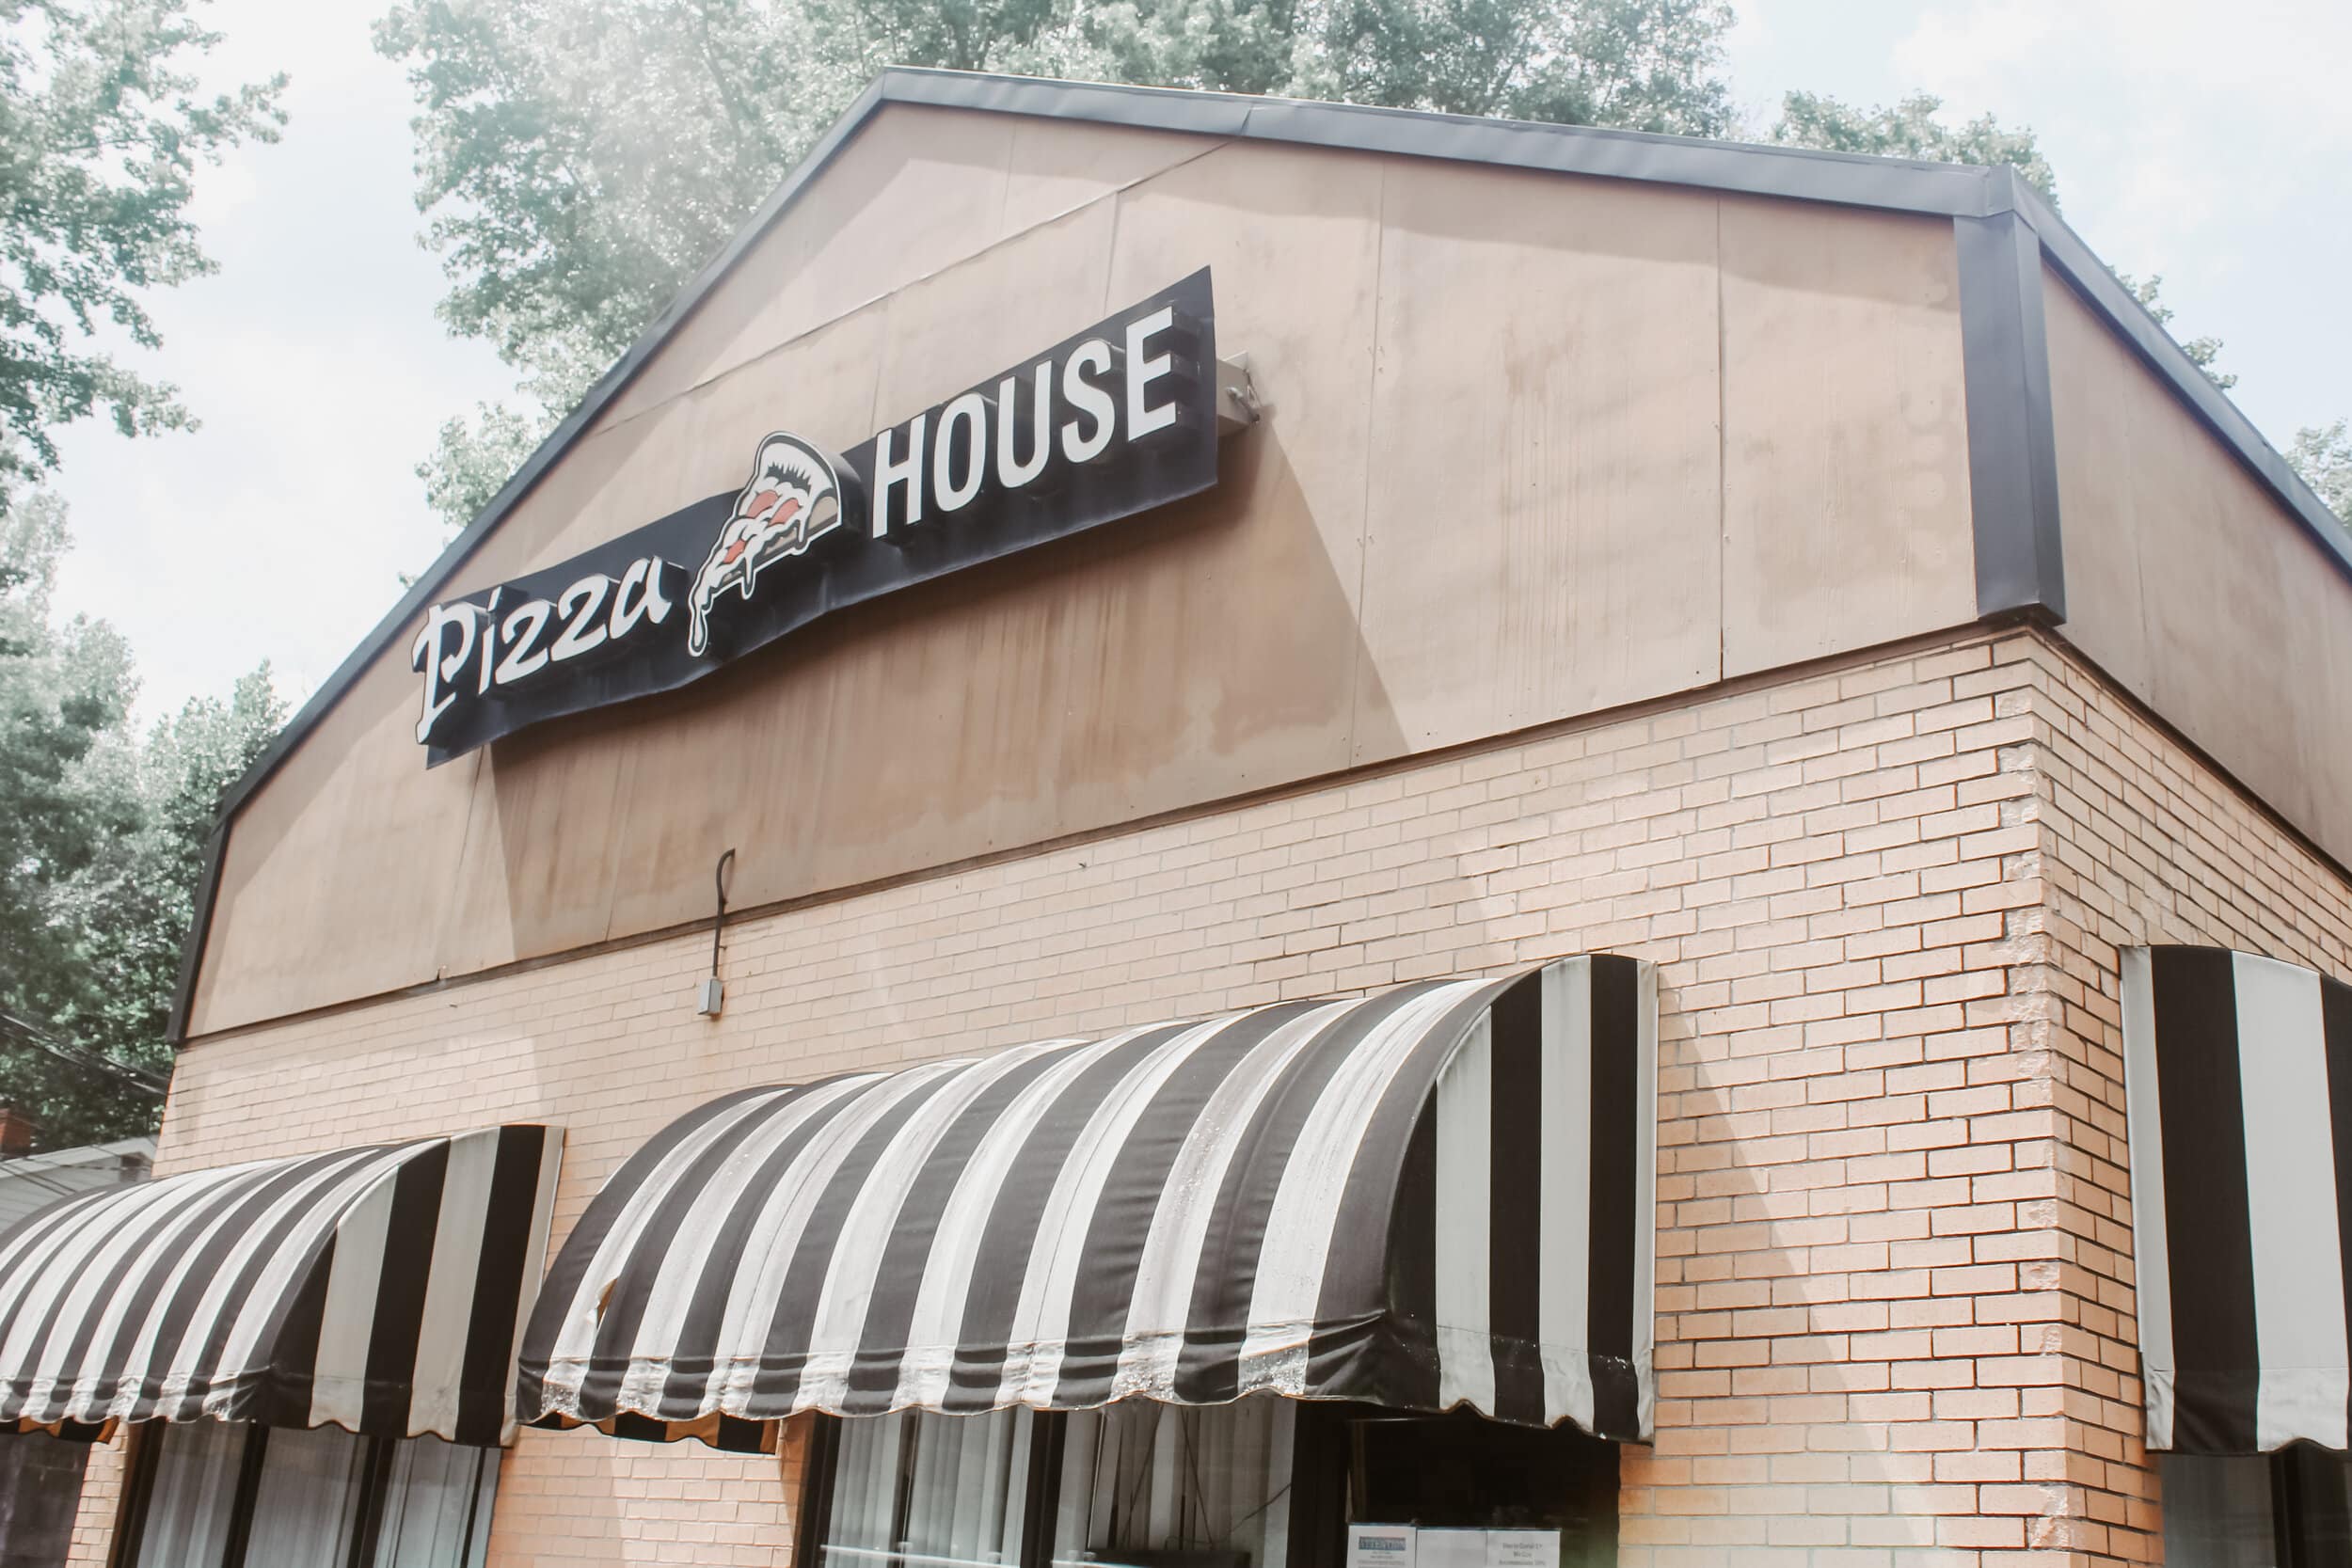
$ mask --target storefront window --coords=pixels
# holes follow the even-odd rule
[[[815,1449],[813,1518],[825,1521],[821,1538],[804,1544],[829,1568],[1344,1568],[1350,1525],[1379,1522],[1429,1537],[1432,1562],[1537,1568],[1584,1568],[1616,1560],[1617,1448],[1565,1427],[1548,1431],[1501,1425],[1470,1415],[1407,1418],[1368,1406],[1254,1397],[1225,1405],[1187,1408],[1138,1401],[1059,1415],[1012,1411],[965,1418],[915,1413],[827,1421]],[[1487,1531],[1515,1533],[1494,1552]]]
[[[1567,1427],[1545,1430],[1496,1423],[1461,1411],[1446,1417],[1368,1417],[1352,1421],[1351,1523],[1411,1525],[1437,1534],[1446,1552],[1428,1560],[1439,1568],[1462,1555],[1486,1562],[1486,1542],[1466,1542],[1448,1532],[1533,1530],[1563,1568],[1587,1568],[1617,1561],[1617,1446]]]
[[[922,1565],[1021,1563],[1030,1449],[1038,1421],[1031,1412],[1021,1411],[967,1417],[912,1411],[843,1423],[824,1558],[836,1568],[901,1561]]]
[[[50,1435],[45,1432],[0,1433],[0,1568],[56,1568],[65,1561],[77,1512],[89,1445]]]
[[[2352,1463],[2345,1455],[2297,1444],[2272,1455],[2246,1457],[2159,1456],[2166,1562],[2172,1568],[2332,1568],[2352,1560]]]
[[[297,1431],[206,1421],[151,1428],[139,1434],[142,1449],[127,1561],[134,1568],[478,1568],[485,1558],[499,1452],[424,1438],[399,1440],[357,1436],[333,1426]]]
[[[1116,1405],[1067,1416],[1053,1560],[1056,1568],[1079,1568],[1089,1561],[1136,1564],[1148,1568],[1264,1568],[1288,1562],[1288,1498],[1293,1466],[1294,1402],[1277,1398],[1254,1398],[1228,1405],[1194,1408],[1148,1403]]]
[[[366,1480],[367,1446],[338,1428],[271,1431],[255,1498],[245,1556],[246,1568],[294,1568],[349,1562]]]
[[[485,1551],[499,1465],[499,1452],[425,1438],[382,1445],[388,1450],[380,1514],[373,1560],[374,1568],[444,1568],[453,1564],[479,1565]]]
[[[2295,1549],[2289,1557],[2289,1568],[2315,1568],[2352,1563],[2352,1457],[2298,1444],[2274,1458],[2273,1483],[2283,1504],[2273,1514],[2289,1521]]]
[[[2274,1539],[2269,1459],[2261,1456],[2224,1458],[2165,1455],[2160,1460],[2166,1562],[2177,1568],[2278,1568],[2280,1560]]]
[[[136,1550],[125,1560],[141,1568],[173,1568],[222,1563],[229,1542],[250,1428],[201,1420],[183,1427],[156,1426],[138,1433],[136,1440],[152,1448],[153,1467],[149,1475]]]
[[[839,1422],[824,1558],[829,1568],[901,1562],[914,1568],[1040,1564],[1041,1554],[1057,1568],[1116,1563],[1146,1568],[1245,1568],[1285,1563],[1292,1406],[1285,1400],[1253,1399],[1232,1405],[1196,1409],[1140,1402],[1059,1416],[1012,1410],[967,1418],[916,1411]]]

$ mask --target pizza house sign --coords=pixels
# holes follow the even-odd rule
[[[1216,481],[1217,381],[1210,275],[1206,268],[1028,361],[836,454],[784,431],[762,438],[741,488],[707,498],[557,565],[429,609],[410,648],[424,690],[417,734],[432,767],[541,721],[681,687],[831,611],[1204,491]]]

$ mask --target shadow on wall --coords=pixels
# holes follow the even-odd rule
[[[712,867],[724,847],[739,849],[730,901],[744,908],[898,877],[1345,768],[1352,753],[1397,754],[1403,738],[1361,644],[1352,596],[1271,425],[1224,443],[1222,483],[1209,495],[841,612],[683,690],[612,712],[554,723],[492,747],[486,760],[496,821],[477,822],[462,876],[477,883],[461,899],[485,915],[498,908],[515,956],[539,954],[708,917]]]
[[[1922,1092],[1857,1092],[1845,1100],[1820,1077],[1774,1080],[1763,1060],[1661,1023],[1661,1107],[1678,1101],[1679,1115],[1661,1126],[1661,1448],[1629,1450],[1624,1490],[1629,1537],[1665,1552],[1818,1546],[1903,1552],[2001,1547],[2064,1550],[2071,1543],[2068,1485],[2033,1473],[2026,1448],[2048,1451],[2061,1441],[2025,1436],[2034,1418],[2061,1413],[2056,1372],[2033,1362],[2061,1352],[2053,1231],[2037,1243],[2021,1201],[2016,1242],[1969,1234],[1963,1205],[1931,1195],[1934,1179],[2011,1168],[2010,1145],[1970,1147],[1958,1120],[1938,1128]],[[1861,1053],[1889,1069],[1929,1063],[1917,1041],[1860,1041]],[[1981,1268],[1980,1238],[2011,1262]],[[1949,1144],[1962,1159],[1938,1164],[1932,1150]],[[1661,1019],[1677,1016],[1664,987]],[[2006,1267],[2008,1292],[1987,1278]]]
[[[726,1564],[730,1568],[786,1568],[792,1557],[793,1521],[783,1460],[773,1456],[725,1454],[692,1441],[664,1444],[612,1438],[591,1429],[550,1431],[525,1429],[507,1455],[501,1473],[488,1545],[487,1568],[675,1568],[683,1563]]]

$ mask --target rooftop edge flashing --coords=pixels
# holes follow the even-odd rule
[[[2043,305],[2042,247],[2022,214],[2013,208],[1986,217],[1955,216],[1952,220],[1958,275],[1971,511],[1979,616],[1991,621],[2023,614],[2056,626],[2067,618],[2055,429]]]
[[[2014,210],[2064,277],[2188,403],[2242,462],[2352,575],[2352,535],[2053,210],[2011,170],[1611,129],[1495,119],[1416,110],[893,66],[877,76],[739,230],[612,365],[318,689],[222,799],[166,1031],[168,1045],[184,1043],[231,819],[342,696],[628,385],[655,353],[874,115],[889,104],[938,107],[1482,164],[1956,218],[1985,218]]]

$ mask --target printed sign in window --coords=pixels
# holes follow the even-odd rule
[[[1561,1559],[1561,1533],[1558,1529],[1496,1528],[1487,1530],[1485,1568],[1558,1568]]]
[[[1353,1524],[1349,1527],[1347,1568],[1416,1568],[1415,1529],[1406,1526]]]

